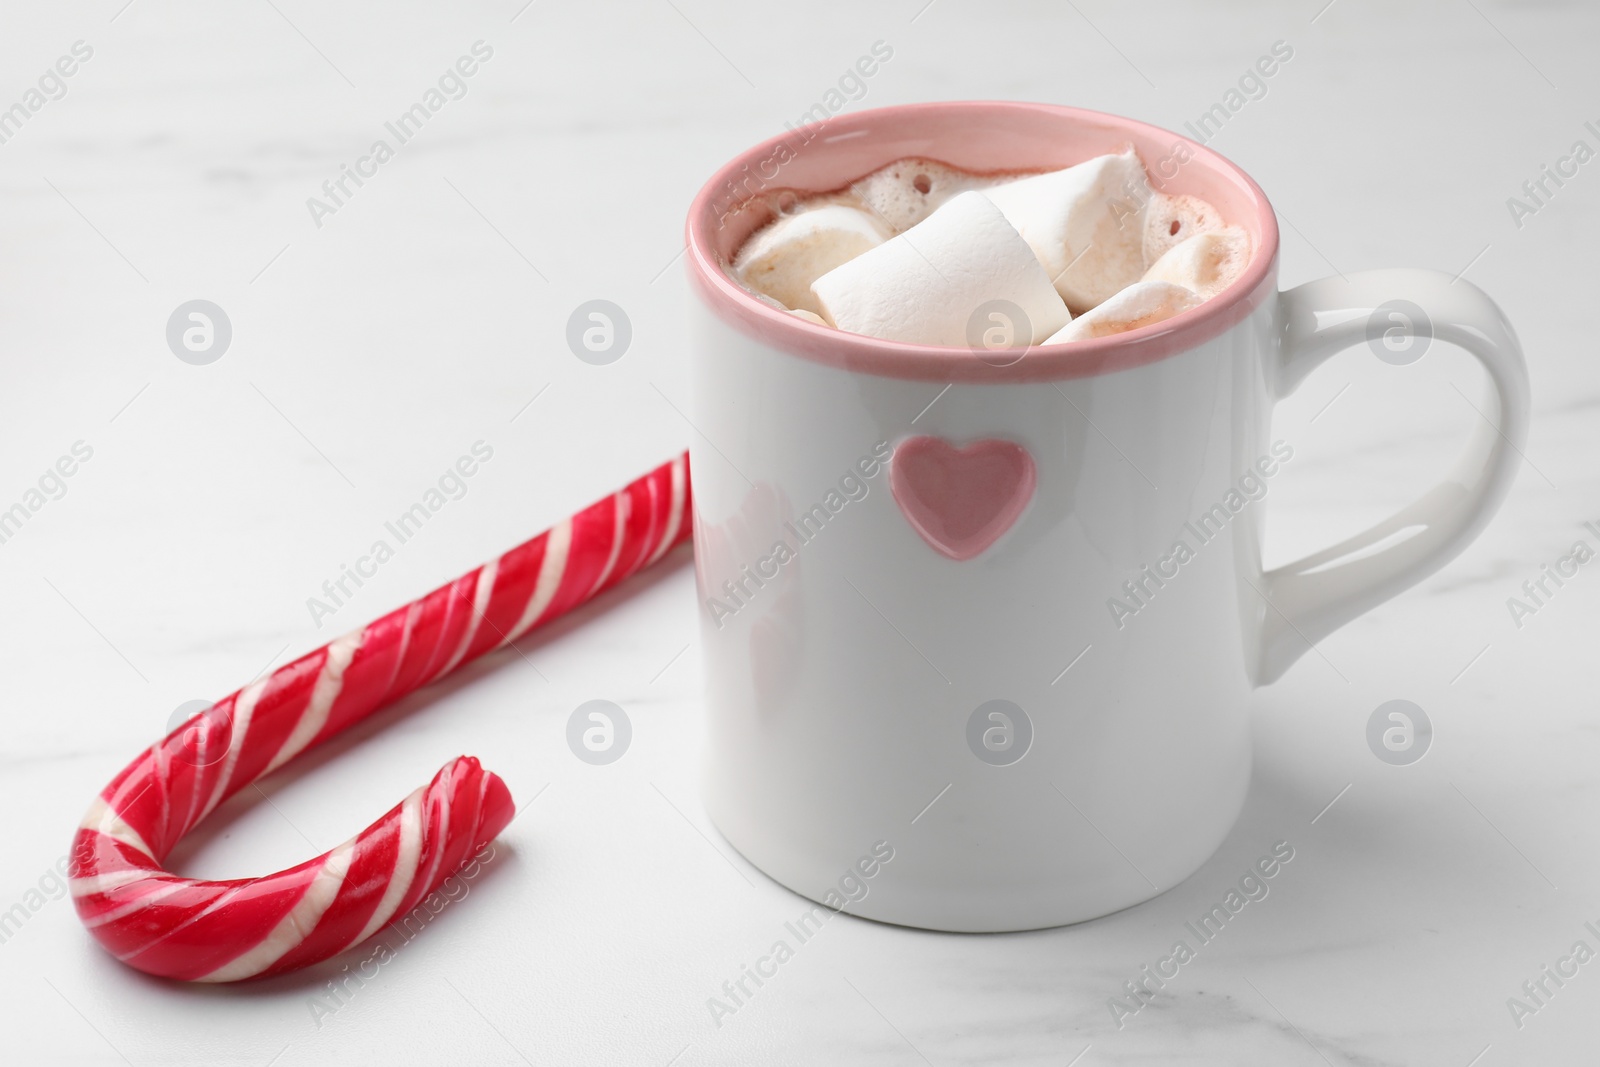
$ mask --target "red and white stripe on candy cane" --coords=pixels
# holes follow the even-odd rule
[[[362,942],[414,907],[509,824],[515,808],[505,783],[470,757],[459,757],[366,830],[321,857],[265,877],[218,881],[188,879],[166,872],[161,863],[183,836],[232,794],[399,698],[578,606],[657,560],[691,536],[689,467],[686,453],[486,565],[231,694],[142,754],[103,790],[76,832],[70,886],[79,916],[95,938],[120,961],[152,975],[191,981],[226,982],[280,974],[321,961]],[[197,759],[189,737],[198,724],[211,730],[207,756]]]

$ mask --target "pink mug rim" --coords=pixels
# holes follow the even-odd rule
[[[1262,189],[1243,169],[1213,150],[1173,131],[1117,115],[1051,104],[1005,101],[959,101],[901,105],[846,113],[786,131],[738,154],[711,177],[692,201],[685,227],[686,259],[692,286],[715,314],[742,332],[781,351],[823,364],[884,377],[949,382],[1015,382],[1061,380],[1104,374],[1165,359],[1213,339],[1243,320],[1275,292],[1279,236],[1275,214]],[[794,154],[807,150],[793,147],[798,137],[808,142],[826,128],[828,143],[857,139],[891,123],[928,124],[930,120],[965,125],[1002,124],[1020,117],[1064,122],[1125,134],[1129,141],[1148,143],[1158,140],[1187,147],[1191,157],[1182,167],[1199,166],[1202,175],[1233,184],[1246,200],[1250,217],[1228,219],[1251,229],[1257,245],[1247,270],[1228,288],[1197,307],[1159,323],[1108,337],[1024,348],[1013,363],[986,362],[970,348],[921,345],[884,340],[820,325],[762,303],[727,274],[713,236],[728,212],[724,194],[753,166],[772,159],[781,149]],[[816,192],[839,188],[864,175],[843,173],[830,185],[807,185]],[[775,181],[771,188],[795,187]]]

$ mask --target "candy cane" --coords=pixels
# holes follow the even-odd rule
[[[75,908],[92,935],[119,960],[146,973],[189,981],[226,982],[279,974],[319,962],[362,942],[411,910],[509,824],[515,809],[505,783],[470,757],[459,757],[362,833],[320,857],[266,877],[218,881],[187,879],[163,870],[162,861],[185,834],[234,793],[385,706],[583,603],[658,559],[691,536],[688,458],[685,454],[491,562],[223,699],[137,758],[101,792],[76,833],[70,871]]]

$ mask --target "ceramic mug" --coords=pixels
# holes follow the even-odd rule
[[[696,562],[706,678],[707,748],[702,798],[716,827],[753,864],[802,895],[868,918],[949,931],[1020,931],[1098,917],[1154,896],[1193,873],[1225,839],[1245,800],[1252,760],[1247,698],[1336,628],[1444,565],[1480,532],[1511,486],[1528,424],[1528,381],[1518,343],[1500,308],[1470,283],[1428,270],[1373,270],[1277,291],[1278,230],[1267,197],[1239,167],[1184,137],[1125,118],[1045,104],[971,102],[916,105],[857,112],[785,134],[740,154],[707,182],[688,215]],[[1240,280],[1204,304],[1169,320],[1117,336],[1006,352],[899,344],[818,326],[761,303],[727,276],[723,265],[772,210],[748,198],[777,189],[831,191],[891,161],[917,155],[976,171],[1057,169],[1133,144],[1159,192],[1200,195],[1252,235],[1255,256]],[[1454,472],[1414,504],[1364,533],[1284,568],[1263,570],[1259,498],[1292,454],[1292,443],[1269,441],[1270,410],[1328,356],[1370,342],[1380,354],[1435,339],[1461,346],[1486,367],[1498,402]]]

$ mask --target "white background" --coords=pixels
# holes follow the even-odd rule
[[[47,901],[0,949],[0,1046],[14,1063],[730,1063],[1570,1064],[1594,1060],[1600,962],[1590,963],[1519,1029],[1505,1002],[1600,920],[1600,732],[1594,728],[1599,561],[1517,629],[1505,601],[1600,519],[1593,289],[1600,162],[1590,163],[1519,229],[1505,202],[1600,120],[1593,54],[1600,11],[1556,2],[1127,4],[904,2],[767,5],[702,1],[358,4],[106,2],[5,6],[0,41],[0,109],[81,38],[95,55],[0,151],[0,508],[11,505],[80,438],[95,455],[1,550],[0,911],[22,901],[63,853],[89,799],[191,699],[211,699],[472,567],[669,457],[689,442],[680,232],[687,201],[717,164],[802,116],[877,39],[895,50],[854,108],[940,98],[1015,98],[1084,105],[1179,128],[1215,103],[1279,39],[1295,54],[1212,142],[1256,177],[1282,213],[1284,285],[1375,266],[1414,265],[1462,272],[1501,301],[1525,344],[1534,384],[1535,423],[1517,488],[1487,535],[1438,576],[1333,636],[1253,702],[1259,758],[1244,816],[1217,856],[1192,879],[1144,906],[1071,929],[992,937],[932,935],[838,917],[720,1028],[705,1004],[806,906],[730,852],[699,811],[696,610],[687,556],[378,719],[223,809],[172,860],[185,873],[219,878],[267,872],[338,844],[459,753],[481,755],[525,805],[485,875],[332,1018],[314,1019],[309,997],[365,951],[269,983],[206,989],[151,980],[115,963],[86,937],[65,900]],[[1315,549],[1386,515],[1444,471],[1485,401],[1476,367],[1441,344],[1418,364],[1390,368],[1361,350],[1332,361],[1279,409],[1274,430],[1298,451],[1267,497],[1269,565]],[[1106,1003],[1278,839],[1297,849],[1271,890],[1119,1031]],[[480,438],[495,457],[352,601],[317,629],[305,603]],[[320,229],[304,203],[481,38],[495,53],[455,100]],[[619,701],[634,720],[633,749],[606,768],[579,763],[562,739],[570,710],[592,697]],[[1366,747],[1367,716],[1394,697],[1418,702],[1436,726],[1432,751],[1411,767],[1385,766]],[[233,346],[211,366],[181,364],[164,343],[167,315],[192,298],[215,300],[232,318]],[[625,307],[635,338],[619,363],[589,367],[566,350],[566,316],[597,296]]]

